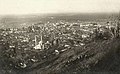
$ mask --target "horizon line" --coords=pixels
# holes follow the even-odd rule
[[[0,14],[0,16],[16,16],[29,15],[49,15],[54,14],[52,15],[57,14],[120,14],[120,12],[65,12],[61,13],[63,12],[59,13],[56,13],[52,12],[54,13],[29,13],[17,14]]]

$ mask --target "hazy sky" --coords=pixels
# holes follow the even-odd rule
[[[86,12],[84,13],[103,12],[116,12],[120,11],[120,0],[0,0],[0,14],[24,14],[39,13],[66,13],[70,12],[69,13],[73,12],[77,13],[78,12],[82,13]]]

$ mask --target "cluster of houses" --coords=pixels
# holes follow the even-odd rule
[[[18,29],[20,28],[16,29],[12,28],[3,30],[1,34],[2,37],[3,35],[3,41],[7,39],[4,38],[8,37],[6,38],[10,39],[9,44],[14,44],[12,43],[14,42],[18,42],[19,44],[19,42],[31,44],[29,45],[32,46],[33,49],[44,49],[49,47],[50,45],[51,46],[56,43],[56,44],[58,43],[62,43],[63,45],[62,41],[72,40],[74,44],[78,40],[80,41],[78,45],[84,42],[81,41],[88,38],[92,35],[90,34],[93,34],[95,29],[100,28],[100,31],[105,31],[101,28],[104,27],[111,29],[111,28],[115,26],[110,24],[112,23],[107,23],[104,25],[99,24],[95,22],[94,23],[88,22],[81,22],[83,23],[79,22],[75,23],[73,21],[73,23],[58,21],[60,22],[52,23],[49,22],[45,23],[37,23],[33,24],[30,26],[26,28]],[[54,42],[57,41],[58,38],[58,42]],[[47,46],[48,44],[49,46]],[[113,32],[112,33],[113,35]],[[11,43],[10,42],[11,40]]]
[[[112,26],[110,22],[108,22],[103,25],[102,25],[97,22],[92,22],[94,23],[88,22],[71,22],[73,23],[62,21],[58,21],[60,22],[55,22],[39,23],[35,23],[28,27],[19,28],[15,29],[14,28],[4,29],[0,30],[0,41],[7,43],[8,48],[8,52],[9,51],[13,53],[10,53],[10,57],[12,57],[16,56],[11,54],[21,55],[24,52],[30,50],[30,51],[32,50],[39,51],[50,50],[51,47],[65,47],[66,49],[61,50],[61,52],[63,52],[67,50],[67,48],[79,46],[81,46],[80,47],[85,45],[91,41],[94,34],[95,34],[95,37],[99,37],[101,35],[101,31],[102,33],[106,32],[106,29],[111,31],[111,35],[115,36],[115,35],[117,32],[116,26],[118,27],[118,25],[113,25]],[[58,50],[56,48],[54,52],[58,55],[60,51]],[[27,56],[27,54],[24,54],[21,58],[25,55]],[[113,28],[115,32],[113,32],[112,28]],[[33,58],[32,60],[34,60]],[[26,68],[26,65],[25,66]]]

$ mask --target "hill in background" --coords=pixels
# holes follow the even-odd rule
[[[49,21],[50,22],[56,22],[62,20],[69,22],[84,21],[88,21],[93,22],[91,21],[98,22],[105,22],[111,19],[111,15],[112,16],[116,17],[117,15],[117,13],[108,13],[110,14],[104,13],[90,13],[92,14],[85,13],[87,14],[83,13],[80,14],[76,13],[70,13],[66,14],[66,13],[64,14],[46,14],[38,15],[40,14],[25,15],[4,15],[0,17],[0,28],[19,28],[31,25],[31,24],[36,23],[42,21],[44,23]]]

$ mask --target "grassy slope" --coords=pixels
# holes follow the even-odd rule
[[[120,63],[119,65],[120,60],[119,55],[120,57],[119,51],[120,47],[120,39],[112,39],[114,40],[97,41],[91,43],[81,48],[82,47],[73,47],[64,52],[59,54],[60,55],[56,55],[50,54],[56,49],[50,49],[48,52],[48,50],[40,54],[42,56],[46,55],[45,54],[45,52],[48,56],[49,57],[39,62],[32,64],[32,66],[27,69],[19,70],[13,71],[14,73],[11,72],[11,74],[45,74],[64,73],[62,74],[69,73],[73,73],[86,72],[98,72],[103,71],[101,72],[108,71],[119,71],[120,69]]]
[[[32,69],[27,70],[24,72],[23,73],[35,74],[35,73],[42,74],[46,74],[61,73],[59,74],[64,73],[62,74],[68,73],[72,73],[87,72],[85,71],[90,72],[99,72],[103,71],[101,72],[107,71],[105,72],[112,71],[119,71],[120,66],[119,63],[120,59],[119,58],[120,40],[118,39],[112,39],[114,40],[105,41],[101,41],[93,42],[88,45],[87,45],[84,47],[83,48],[77,47],[70,49],[60,54],[53,57],[49,58],[49,60],[45,60],[45,62],[39,63],[35,65],[35,64],[30,68]]]

